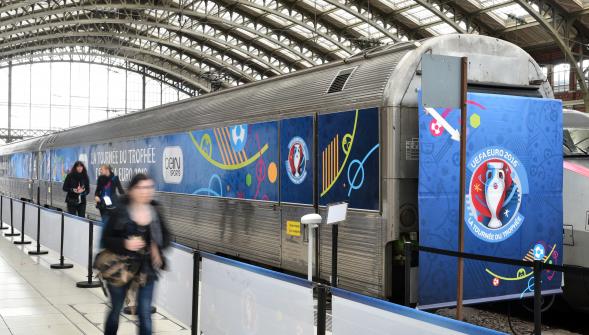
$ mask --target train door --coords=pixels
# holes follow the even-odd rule
[[[282,268],[302,274],[307,273],[309,233],[308,228],[300,223],[301,216],[317,211],[317,197],[312,194],[317,193],[316,184],[316,159],[315,146],[317,115],[312,115],[282,120],[279,128],[280,138],[279,142],[280,148],[280,159],[286,172],[280,179],[281,191],[281,208],[282,238],[281,258]],[[293,189],[287,186],[294,185],[306,185],[297,200],[290,194],[284,193],[293,193]],[[317,274],[317,251],[315,246],[315,258],[313,262],[313,274]],[[301,157],[308,160],[309,164],[301,164]],[[292,172],[293,166],[299,166],[298,173]]]
[[[39,171],[40,179],[39,177],[41,188],[41,204],[51,204],[51,184],[50,157],[51,159],[50,153],[50,149],[45,151],[41,152],[40,156],[39,167]]]
[[[37,203],[40,196],[39,186],[40,187],[39,181],[40,183],[39,174],[40,161],[41,152],[33,152],[32,157],[31,170],[30,195],[31,195],[30,199]]]

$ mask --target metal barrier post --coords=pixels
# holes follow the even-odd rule
[[[4,225],[3,216],[3,198],[4,198],[2,194],[0,194],[0,230],[4,230],[9,229],[9,227]]]
[[[52,264],[49,266],[53,269],[66,269],[73,268],[73,264],[64,263],[63,249],[64,241],[64,214],[65,213],[61,212],[61,231],[60,252],[60,262],[57,264]]]
[[[541,334],[541,306],[542,302],[541,291],[541,285],[542,263],[540,260],[534,260],[533,277],[534,275],[534,334],[537,335]]]
[[[317,335],[326,335],[326,314],[327,292],[327,288],[322,285],[317,286],[318,293],[317,322]]]
[[[331,286],[333,287],[337,287],[338,283],[337,276],[337,270],[338,272],[337,265],[338,261],[337,257],[338,251],[338,224],[333,224],[332,229],[332,265]]]
[[[43,250],[39,249],[41,248],[40,241],[41,236],[40,231],[40,222],[41,222],[40,218],[41,214],[40,195],[40,187],[38,187],[37,196],[37,227],[36,250],[34,251],[29,251],[28,254],[31,255],[41,255],[48,254],[48,251]]]
[[[198,251],[195,251],[193,254],[194,263],[193,261],[193,283],[192,306],[192,316],[191,335],[198,335],[198,324],[199,302],[200,275],[200,255]]]
[[[5,236],[8,237],[15,237],[20,235],[20,233],[16,233],[14,232],[13,213],[13,200],[14,199],[10,198],[10,233],[6,233]]]
[[[410,297],[411,289],[410,285],[411,277],[411,267],[412,257],[411,242],[406,241],[404,244],[404,254],[405,258],[404,269],[404,306],[410,306],[411,301]]]
[[[93,259],[93,225],[92,221],[88,218],[89,229],[89,233],[88,262],[88,272],[87,277],[88,277],[87,281],[76,282],[76,286],[80,288],[94,288],[101,287],[100,281],[92,281],[93,275],[92,267]]]
[[[22,203],[22,207],[21,234],[21,240],[19,241],[14,241],[13,243],[18,245],[31,244],[31,241],[25,241],[25,218],[26,208],[25,201],[23,201],[22,202],[23,198],[21,198]]]

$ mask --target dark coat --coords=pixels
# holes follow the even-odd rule
[[[122,195],[125,194],[124,190],[118,177],[112,174],[109,176],[104,176],[102,175],[98,177],[96,191],[95,189],[95,196],[102,197],[104,196],[103,192],[110,181],[111,184],[111,190],[110,199],[115,206],[118,202],[118,197],[117,192]],[[100,203],[103,204],[102,198]]]
[[[129,198],[123,195],[120,199],[117,207],[109,217],[103,228],[101,243],[102,247],[120,255],[128,255],[133,253],[125,248],[125,241],[128,237],[128,227],[135,224],[131,219],[128,210]],[[151,205],[154,207],[161,231],[161,239],[160,243],[156,242],[165,267],[165,262],[163,254],[163,250],[170,245],[170,238],[169,231],[163,217],[160,207],[157,202],[152,201]],[[154,224],[153,221],[150,226]]]
[[[88,179],[87,175],[82,174],[74,171],[69,173],[66,177],[62,187],[63,191],[67,192],[66,199],[66,203],[77,202],[78,194],[73,191],[75,189],[79,186],[83,186],[85,190],[80,196],[80,203],[86,203],[86,196],[90,191],[89,179]]]

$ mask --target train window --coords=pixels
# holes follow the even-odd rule
[[[565,128],[563,131],[563,143],[564,155],[566,156],[589,155],[589,129],[581,128]]]
[[[333,93],[339,92],[343,90],[348,80],[356,68],[349,68],[351,69],[340,70],[332,82],[327,92],[328,94]]]

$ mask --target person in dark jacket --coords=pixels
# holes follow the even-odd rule
[[[153,200],[154,192],[154,181],[145,174],[138,174],[132,178],[127,191],[127,195],[121,197],[117,207],[109,217],[105,225],[102,237],[102,244],[107,250],[120,255],[129,257],[131,264],[138,265],[139,271],[129,283],[120,287],[107,283],[107,287],[110,294],[112,306],[105,323],[105,335],[116,335],[118,328],[119,317],[128,290],[134,285],[138,285],[137,302],[137,312],[139,319],[139,335],[147,335],[152,333],[151,320],[151,305],[155,282],[158,276],[159,269],[163,269],[165,264],[162,251],[170,244],[169,234],[158,204]]]
[[[63,191],[67,192],[65,201],[66,201],[68,213],[82,217],[85,217],[86,207],[86,196],[89,192],[90,189],[89,184],[89,180],[86,168],[81,161],[76,161],[66,177],[63,186]]]
[[[108,218],[107,217],[108,212],[116,208],[118,201],[118,197],[117,192],[122,195],[125,193],[120,181],[118,177],[112,172],[112,168],[108,165],[101,165],[99,170],[100,174],[97,180],[97,186],[95,192],[95,196],[96,206],[99,210],[103,221],[106,222]]]

